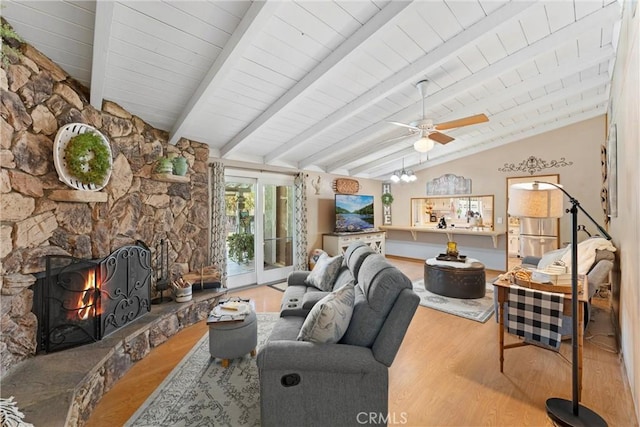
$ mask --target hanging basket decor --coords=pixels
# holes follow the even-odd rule
[[[354,179],[342,178],[338,178],[333,181],[333,189],[335,193],[346,194],[356,194],[359,190],[359,182]]]
[[[63,126],[58,132],[54,144],[54,165],[61,181],[75,189],[82,190],[97,191],[105,187],[110,178],[113,165],[111,149],[107,140],[98,130],[88,125],[76,123]]]

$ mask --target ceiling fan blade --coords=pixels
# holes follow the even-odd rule
[[[479,115],[469,116],[464,118],[453,120],[448,122],[440,123],[433,126],[438,130],[445,130],[460,127],[481,123],[489,121],[489,120],[485,114],[477,114]]]
[[[431,132],[428,136],[428,138],[437,142],[441,144],[445,144],[450,142],[454,140],[456,138],[453,138],[445,134],[438,132]]]
[[[399,122],[394,122],[392,121],[388,123],[390,123],[395,125],[412,129],[416,130],[420,130],[419,128],[414,126]]]

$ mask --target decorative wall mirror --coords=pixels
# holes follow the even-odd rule
[[[488,231],[493,229],[494,219],[494,195],[464,195],[460,196],[417,198],[411,198],[411,220],[413,226],[422,227],[436,227],[438,222],[443,216],[448,226],[452,225],[457,228],[472,228],[477,227]]]

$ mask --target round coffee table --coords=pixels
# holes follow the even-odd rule
[[[426,260],[424,268],[424,279],[425,289],[433,293],[444,296],[463,299],[472,299],[485,297],[486,287],[485,266],[477,260],[473,259],[469,259],[465,262],[440,261],[435,258],[431,258]]]

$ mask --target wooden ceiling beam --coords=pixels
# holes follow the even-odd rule
[[[530,7],[534,3],[517,1],[508,3],[453,37],[419,59],[396,73],[354,100],[288,141],[284,144],[265,156],[265,163],[269,163],[284,156],[309,139],[343,122],[384,98],[402,86],[415,83],[416,79],[422,78],[427,71],[433,70],[458,54],[462,50],[477,39],[518,15]]]
[[[93,45],[91,75],[90,92],[90,104],[98,110],[102,110],[102,105],[104,98],[104,93],[109,49],[109,45],[113,24],[113,14],[115,5],[115,1],[96,1],[96,6],[93,37]]]
[[[607,97],[602,96],[600,103],[594,106],[591,102],[579,103],[577,106],[590,107],[590,109],[581,112],[575,113],[568,117],[545,124],[538,124],[525,131],[513,136],[508,136],[498,141],[489,141],[468,147],[464,151],[466,156],[476,154],[480,152],[498,147],[547,132],[551,131],[606,114],[606,107]],[[433,158],[421,165],[417,165],[412,169],[415,171],[441,164],[448,162],[460,157],[454,153]],[[552,120],[556,118],[559,113],[553,112],[545,116],[547,120]],[[581,110],[576,107],[575,111]],[[536,120],[537,124],[540,121]]]
[[[542,114],[533,119],[503,127],[496,132],[478,137],[458,141],[457,145],[440,146],[437,152],[430,152],[429,159],[425,164],[432,166],[436,160],[448,155],[447,162],[468,155],[468,150],[478,145],[488,145],[495,140],[499,141],[504,136],[530,128],[544,128],[544,122],[563,115],[573,114],[598,105],[607,99],[608,94],[590,98],[574,104]],[[362,174],[399,159],[415,154],[413,147],[407,147],[399,150],[395,153],[348,170],[350,175],[357,175]],[[524,114],[531,109],[527,103],[523,105],[510,110],[509,116]],[[520,137],[506,142],[502,141],[495,145],[491,145],[492,148],[524,138]],[[551,104],[557,97],[546,97]],[[571,91],[572,96],[583,91],[581,90]]]
[[[233,33],[227,43],[210,68],[182,110],[180,115],[174,124],[170,133],[169,143],[175,145],[182,136],[193,116],[213,93],[222,85],[229,74],[242,58],[246,50],[283,3],[282,1],[257,1],[253,2]]]
[[[412,1],[403,1],[401,2],[392,2],[375,15],[342,44],[328,55],[319,65],[315,67],[275,102],[271,105],[246,127],[221,148],[222,156],[226,157],[238,148],[244,140],[257,131],[289,104],[301,96],[327,73],[344,60],[374,35],[393,23],[396,17],[410,5]]]
[[[492,106],[499,105],[508,100],[515,98],[533,90],[537,89],[613,58],[615,54],[613,47],[609,46],[601,49],[599,53],[591,57],[563,65],[553,69],[545,70],[542,74],[517,84],[492,93],[490,99],[483,99],[459,109],[452,113],[437,119],[443,121],[480,111],[485,111]],[[309,161],[317,159],[322,160],[333,157],[340,156],[337,160],[326,167],[327,172],[333,172],[341,169],[371,152],[382,149],[393,142],[386,139],[376,142],[370,142],[370,137],[384,129],[389,131],[389,126],[386,121],[371,126],[359,132],[356,136],[369,142],[361,143],[361,149],[353,151],[355,141],[341,140],[332,151],[322,150],[299,164],[299,168],[304,169],[310,165]],[[340,146],[348,146],[352,151],[347,157],[338,152]],[[495,117],[490,117],[490,121],[495,121]],[[417,103],[410,107],[417,107]],[[322,158],[318,155],[323,152]]]
[[[596,26],[601,26],[603,21],[615,21],[618,11],[618,6],[615,2],[611,4],[542,39],[447,87],[426,98],[425,103],[433,105],[438,105],[481,84],[521,65],[543,53],[554,50],[568,40],[573,40],[581,34],[592,29]],[[310,161],[316,162],[322,159],[322,156],[335,155],[348,149],[353,149],[354,145],[364,144],[363,140],[375,132],[379,132],[388,127],[387,121],[382,121],[347,138],[308,157],[299,167],[303,168],[308,166]],[[386,118],[390,120],[401,121],[409,117],[415,117],[415,112],[422,101],[409,106]],[[456,114],[465,115],[464,111]],[[328,171],[336,168],[332,166]]]

